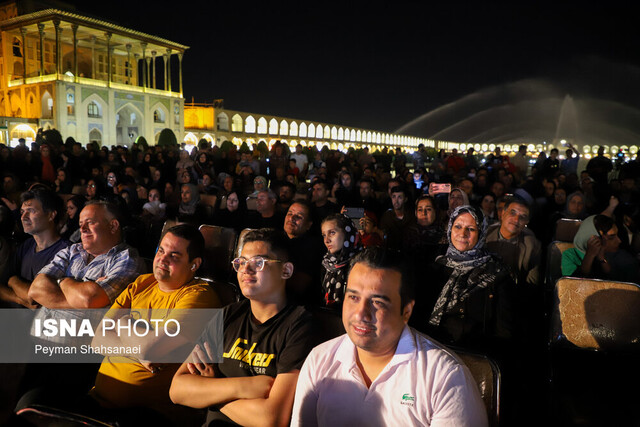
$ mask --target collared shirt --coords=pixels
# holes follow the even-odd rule
[[[77,243],[59,251],[51,262],[40,270],[39,274],[45,274],[56,280],[65,277],[70,277],[77,281],[92,281],[98,284],[105,292],[109,298],[110,303],[114,302],[117,296],[139,275],[145,272],[144,262],[139,256],[137,250],[124,243],[118,244],[105,253],[90,259],[91,255],[82,247],[82,243]],[[48,318],[61,319],[79,319],[83,314],[77,310],[53,310],[42,306],[37,313],[34,319],[39,319],[43,321]],[[63,344],[76,342],[71,337],[49,337],[47,341]],[[98,317],[92,320],[99,321]],[[96,317],[101,313],[96,312]]]
[[[318,346],[310,353],[301,370],[297,385],[291,425],[329,425],[333,426],[354,425],[383,426],[387,425],[474,426],[487,426],[486,412],[476,384],[467,367],[446,348],[405,326],[392,359],[367,388],[356,362],[356,348],[346,334]]]
[[[55,279],[70,277],[77,281],[95,281],[105,292],[112,304],[122,290],[140,274],[144,272],[144,264],[138,255],[137,250],[124,243],[118,244],[105,253],[97,256],[90,261],[91,255],[83,248],[82,243],[77,243],[63,250],[59,251],[51,262],[40,270],[39,274],[45,274]]]

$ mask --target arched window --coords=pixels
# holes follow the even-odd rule
[[[248,116],[245,120],[245,133],[255,133],[256,131],[256,123],[255,119],[251,116]]]
[[[163,111],[159,109],[155,109],[153,117],[154,117],[154,123],[164,123],[165,121],[165,115]]]
[[[292,122],[289,127],[289,135],[292,136],[298,136],[298,126],[296,122]]]
[[[91,101],[87,106],[87,111],[88,117],[93,118],[101,118],[102,116],[101,109],[98,103],[94,101]]]
[[[332,139],[336,140],[340,138],[338,138],[338,131],[336,127],[335,126],[331,128],[331,139]]]
[[[257,133],[260,134],[266,134],[268,129],[267,121],[264,117],[260,117],[258,120],[257,125]]]
[[[324,137],[323,130],[323,129],[322,125],[319,125],[316,129],[316,138],[320,139]]]
[[[278,135],[278,132],[279,128],[278,123],[276,119],[272,118],[269,122],[269,134],[272,135]]]
[[[287,136],[288,134],[289,129],[288,128],[288,123],[284,120],[283,119],[280,123],[279,130],[279,134],[282,136]]]
[[[239,114],[235,114],[232,118],[232,122],[231,126],[232,128],[232,132],[242,132],[243,128],[243,122],[242,118]]]
[[[223,113],[221,113],[217,115],[217,119],[216,124],[217,130],[224,131],[228,131],[229,129],[229,120],[227,114]]]
[[[307,133],[310,139],[315,137],[315,126],[312,122],[308,127]]]
[[[299,130],[299,136],[305,138],[303,137],[307,137],[307,127],[306,123],[302,122],[300,125]]]
[[[345,139],[344,132],[343,128],[339,128],[338,130],[337,137],[338,140],[343,140]]]

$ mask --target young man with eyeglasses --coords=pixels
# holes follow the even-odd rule
[[[288,301],[285,289],[286,280],[291,277],[295,266],[289,261],[288,238],[282,232],[272,229],[259,229],[248,233],[244,240],[241,256],[233,261],[233,267],[237,272],[239,286],[246,300],[224,307],[224,335],[223,362],[218,364],[207,363],[214,358],[206,339],[209,331],[205,331],[201,340],[188,359],[178,370],[171,385],[170,395],[172,402],[196,408],[209,408],[206,425],[234,424],[247,425],[259,422],[269,425],[288,425],[290,419],[298,373],[307,355],[315,343],[313,325],[311,314],[302,307],[293,305]]]

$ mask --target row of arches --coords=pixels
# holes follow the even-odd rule
[[[239,114],[235,114],[230,118],[225,112],[221,112],[216,115],[216,130],[221,131],[230,131],[234,133],[242,133],[285,137],[310,138],[316,139],[379,144],[416,147],[421,143],[427,145],[427,141],[421,138],[356,129],[310,123],[302,121],[288,121],[283,119],[278,121],[275,117],[268,120],[264,117],[256,118],[252,115],[248,115],[244,118]]]

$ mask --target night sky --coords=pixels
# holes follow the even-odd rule
[[[163,7],[161,2],[112,0],[107,2],[76,2],[79,11],[106,18],[119,24],[190,46],[184,58],[184,93],[186,101],[209,102],[223,97],[226,108],[374,129],[390,133],[425,113],[449,105],[458,106],[467,103],[468,95],[479,94],[481,100],[461,110],[457,108],[443,121],[411,129],[423,135],[464,139],[482,132],[476,128],[459,135],[442,132],[451,124],[486,108],[522,102],[527,99],[555,99],[548,109],[556,116],[563,96],[570,94],[579,105],[582,100],[612,102],[635,110],[640,93],[640,47],[639,26],[630,6],[599,1],[597,6],[584,1],[562,2],[429,2],[295,2],[285,3],[232,1],[188,2]],[[523,92],[507,89],[511,87],[522,89],[524,82],[535,82]]]

